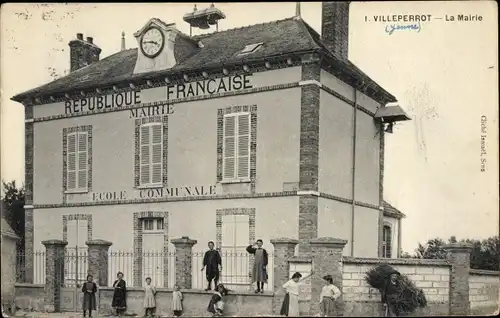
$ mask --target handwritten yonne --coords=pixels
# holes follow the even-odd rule
[[[400,24],[402,25],[394,24],[386,25],[385,30],[388,35],[392,35],[395,31],[404,30],[408,30],[412,31],[413,30],[419,33],[421,29],[420,21],[418,24]]]

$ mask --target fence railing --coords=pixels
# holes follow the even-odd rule
[[[127,285],[133,287],[144,287],[145,277],[150,277],[154,286],[172,288],[175,284],[175,252],[146,252],[142,253],[118,251],[109,251],[108,256],[108,286],[112,286],[118,272],[122,272]],[[253,273],[254,256],[247,253],[221,252],[222,269],[219,274],[219,282],[224,284],[230,290],[250,291],[255,289],[252,278]],[[64,285],[68,287],[84,282],[88,271],[88,257],[86,249],[66,249],[65,258]],[[193,252],[192,257],[192,289],[203,289],[207,288],[206,270],[202,270],[203,266],[204,252]],[[33,263],[34,284],[45,284],[45,251],[34,252]],[[17,282],[26,282],[25,263],[25,254],[17,254]],[[267,271],[268,282],[264,286],[264,290],[273,291],[273,255],[269,253]],[[141,274],[140,283],[134,282],[134,278],[138,280],[134,275]]]
[[[37,251],[33,253],[33,265],[32,263],[33,271],[33,284],[45,284],[45,273],[46,259],[44,251]],[[26,254],[22,253],[16,253],[16,282],[27,282],[26,267]]]

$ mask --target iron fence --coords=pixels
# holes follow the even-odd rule
[[[145,285],[145,280],[148,276],[152,281],[152,285],[159,287],[172,288],[175,283],[175,253],[159,252],[146,252],[142,253],[119,251],[110,251],[108,255],[108,285],[111,286],[115,280],[116,276],[119,272],[123,273],[123,278],[129,286],[140,287]],[[141,275],[138,280],[140,282],[134,282],[134,272]]]
[[[256,288],[256,284],[252,282],[254,260],[254,256],[244,252],[221,252],[221,265],[222,269],[219,275],[219,282],[224,284],[229,290],[252,291]],[[204,252],[197,252],[193,254],[192,268],[192,284],[194,289],[204,289],[208,287],[208,282],[206,278],[206,272],[203,267]],[[273,254],[268,254],[268,264],[267,268],[268,282],[264,286],[265,291],[273,291]]]
[[[32,263],[33,271],[33,284],[45,284],[45,264],[46,262],[45,251],[35,251],[33,254],[33,265]],[[27,265],[26,254],[22,252],[18,252],[16,255],[16,282],[20,283],[24,283],[28,281],[27,273]]]
[[[63,283],[64,287],[77,287],[86,281],[86,277],[88,273],[88,261],[87,248],[66,248],[64,258],[64,278]]]
[[[172,288],[175,284],[175,252],[147,252],[141,253],[118,251],[110,251],[108,255],[108,286],[112,286],[118,272],[122,272],[127,285],[133,287],[144,287],[145,277],[150,277],[154,286]],[[252,282],[252,271],[255,257],[245,252],[239,253],[225,251],[221,252],[222,268],[219,275],[219,282],[225,284],[229,290],[252,291],[256,286]],[[88,272],[88,258],[87,249],[83,248],[66,248],[65,255],[64,286],[68,287],[75,286],[84,282]],[[203,267],[204,252],[193,252],[192,257],[192,289],[203,289],[207,288],[206,272]],[[45,259],[46,253],[37,251],[33,256],[33,284],[45,284]],[[17,282],[26,282],[26,259],[25,254],[18,253],[17,258]],[[267,270],[268,282],[264,286],[264,290],[273,291],[273,255],[269,253]],[[141,277],[136,277],[141,273]]]

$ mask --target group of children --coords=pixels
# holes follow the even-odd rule
[[[281,311],[281,315],[295,317],[300,316],[299,305],[299,282],[304,280],[314,274],[312,270],[308,275],[304,276],[297,272],[293,274],[291,279],[282,286],[286,292]],[[330,316],[334,316],[334,306],[335,302],[342,292],[334,285],[332,276],[327,275],[323,277],[325,285],[322,289],[320,296],[320,306],[322,315],[326,317]],[[83,316],[86,317],[87,311],[92,318],[92,310],[96,310],[96,301],[95,294],[97,291],[97,286],[93,281],[92,275],[88,275],[87,282],[83,284],[82,291],[84,293],[83,304]],[[214,316],[222,316],[224,308],[224,297],[229,293],[223,284],[218,284],[215,289],[206,310]],[[122,280],[123,274],[119,272],[118,278],[113,285],[115,289],[112,306],[117,309],[117,315],[121,315],[121,310],[125,310],[125,281]],[[146,281],[144,301],[145,316],[149,317],[153,317],[156,309],[156,288],[151,285],[151,278],[147,277]],[[178,317],[182,314],[183,306],[182,302],[183,296],[180,290],[179,286],[175,285],[172,295],[172,308],[174,317]]]
[[[298,272],[294,273],[291,279],[282,286],[286,293],[284,299],[281,309],[280,314],[286,316],[290,316],[295,317],[300,316],[299,303],[299,282],[304,280],[314,274],[312,270],[307,276],[303,276]],[[341,294],[339,288],[334,285],[332,275],[327,275],[322,278],[325,283],[322,289],[319,302],[322,316],[327,317],[335,316],[335,302]]]
[[[93,275],[87,275],[87,282],[82,285],[82,292],[84,293],[83,302],[83,316],[86,317],[88,312],[90,318],[92,315],[92,311],[96,309],[96,300],[97,284],[93,280]],[[114,283],[113,286],[115,290],[112,303],[112,307],[115,308],[117,316],[121,316],[126,308],[125,297],[125,281],[122,279],[123,275],[121,272],[117,274],[118,278]],[[206,310],[214,316],[221,316],[223,312],[224,306],[223,297],[227,295],[228,291],[223,284],[218,284],[216,287]],[[146,277],[146,285],[144,289],[145,293],[143,303],[146,317],[154,317],[156,306],[156,302],[155,298],[156,294],[156,288],[151,285],[151,277]],[[174,317],[178,317],[182,314],[183,306],[182,302],[183,296],[178,285],[175,285],[172,295],[172,308]]]

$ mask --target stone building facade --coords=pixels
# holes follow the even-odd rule
[[[357,257],[397,257],[400,247],[402,213],[385,202],[383,194],[385,124],[376,114],[397,100],[347,59],[349,4],[324,2],[322,37],[299,17],[195,36],[185,35],[174,26],[153,17],[135,35],[139,48],[123,50],[102,59],[94,39],[80,34],[70,44],[71,74],[13,97],[25,107],[26,157],[26,264],[28,281],[33,280],[31,252],[44,249],[41,241],[61,239],[69,243],[65,248],[87,248],[84,242],[101,239],[113,242],[112,250],[132,251],[138,255],[148,250],[166,253],[173,250],[172,239],[184,236],[196,237],[199,242],[213,240],[222,251],[244,252],[245,246],[260,238],[271,253],[273,248],[269,241],[277,236],[298,239],[297,250],[307,253],[310,249],[309,241],[323,235],[348,240],[342,254]],[[166,257],[156,268],[148,268],[140,257],[134,257],[132,273],[126,273],[128,280],[140,285],[146,274],[165,278],[169,275]],[[202,252],[206,244],[197,244],[194,249]]]

